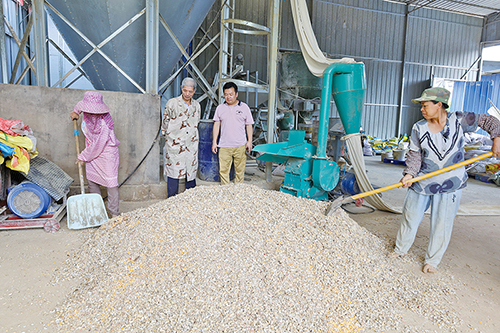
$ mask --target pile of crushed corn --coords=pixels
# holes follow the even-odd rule
[[[404,270],[402,261],[387,258],[388,247],[383,241],[353,221],[340,208],[335,216],[324,216],[328,203],[294,197],[280,192],[263,190],[253,185],[240,184],[224,186],[200,186],[148,207],[123,214],[90,233],[81,248],[71,254],[58,278],[80,278],[79,285],[56,311],[58,328],[62,331],[124,332],[307,332],[419,331],[403,321],[405,313],[410,312],[435,324],[443,331],[455,331],[460,319],[447,303],[455,292],[445,283],[416,276]]]

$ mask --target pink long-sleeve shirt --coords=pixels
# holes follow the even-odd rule
[[[96,120],[89,117],[97,117],[94,115],[89,115],[84,112],[84,118],[82,122],[82,130],[86,139],[86,148],[78,155],[78,159],[86,162],[86,173],[87,179],[93,182],[106,187],[118,187],[119,150],[118,146],[120,143],[117,139],[113,129],[114,125],[108,122],[103,118]],[[94,123],[90,124],[93,120]]]

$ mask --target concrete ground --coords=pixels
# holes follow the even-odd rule
[[[456,282],[457,303],[453,306],[460,314],[464,323],[459,331],[500,332],[500,241],[500,187],[470,179],[468,186],[463,192],[461,210],[455,221],[455,227],[450,245],[436,274],[427,274],[426,278],[452,277]],[[38,229],[0,231],[0,332],[55,332],[53,311],[76,285],[77,281],[54,281],[52,273],[60,268],[70,252],[78,250],[86,234],[93,231],[88,229],[77,231],[68,229],[63,219],[60,231],[51,234]],[[371,212],[368,208],[350,207],[355,213],[349,215],[361,225],[388,243],[393,243],[399,224],[399,215],[380,211]],[[382,163],[379,156],[365,158],[369,178],[374,186],[379,187],[397,183],[401,177],[402,166]],[[249,162],[245,181],[266,189],[278,189],[283,178],[274,177],[271,183],[266,182],[264,173],[257,168],[254,162]],[[428,218],[425,218],[410,253],[423,261],[428,236]],[[402,189],[396,189],[383,193],[382,198],[394,207],[401,207],[406,190]],[[124,212],[151,205],[160,199],[143,201],[120,201],[120,210]],[[408,323],[432,331],[440,330],[428,323],[412,322],[408,317]],[[408,262],[408,269],[417,275],[421,274],[421,265]],[[217,184],[199,181],[199,185],[208,186]]]
[[[500,188],[492,183],[486,183],[469,178],[468,185],[463,191],[459,213],[455,220],[452,238],[448,248],[436,274],[426,274],[426,278],[433,279],[444,275],[453,277],[456,282],[456,291],[459,299],[455,306],[465,324],[459,332],[471,331],[482,332],[500,332],[500,267]],[[351,218],[376,235],[393,245],[399,226],[400,215],[379,211],[365,214],[350,214]],[[404,166],[382,163],[379,156],[365,157],[366,167],[370,181],[374,187],[381,187],[396,183],[401,179]],[[409,264],[408,269],[419,275],[424,275],[421,270],[428,242],[429,226],[429,217],[425,216],[419,230],[414,244],[409,253],[420,259],[421,264]],[[383,200],[394,207],[401,207],[407,190],[399,188],[382,193]],[[358,213],[364,210],[355,206],[349,208]]]

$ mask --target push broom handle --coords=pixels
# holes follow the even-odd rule
[[[80,152],[78,132],[77,119],[73,119],[74,127],[74,134],[75,138],[76,148],[77,158]],[[83,194],[85,193],[84,188],[84,181],[82,167],[81,163],[78,162],[79,177],[80,181],[81,194]]]
[[[408,180],[408,183],[412,183],[435,176],[446,172],[478,161],[492,156],[494,152],[490,152],[483,154],[470,159],[465,160],[456,164],[428,173]],[[354,200],[372,195],[403,186],[403,182],[400,182],[395,184],[387,186],[366,192],[361,193],[351,196],[350,199]]]

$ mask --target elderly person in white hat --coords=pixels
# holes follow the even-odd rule
[[[119,156],[118,141],[114,132],[114,123],[109,112],[108,106],[104,103],[102,94],[96,91],[86,91],[83,100],[77,103],[70,115],[71,119],[78,119],[80,114],[83,112],[83,119],[81,127],[86,139],[86,147],[78,156],[77,163],[86,163],[86,175],[90,193],[96,193],[101,194],[100,186],[107,187],[108,197],[108,208],[113,218],[119,214],[119,201],[118,178]]]
[[[467,174],[464,166],[430,178],[413,183],[407,183],[410,179],[464,161],[465,148],[464,132],[474,132],[480,127],[489,133],[493,142],[492,151],[494,156],[500,156],[500,122],[494,117],[488,115],[469,112],[446,112],[449,106],[450,92],[443,88],[435,87],[424,90],[421,97],[411,100],[415,103],[420,103],[423,119],[413,125],[410,142],[410,149],[407,155],[406,164],[401,181],[405,187],[410,187],[404,201],[400,228],[398,232],[394,252],[389,254],[390,258],[406,254],[413,243],[419,226],[422,221],[425,212],[430,206],[430,231],[428,248],[425,257],[423,269],[423,273],[434,273],[444,254],[451,238],[454,219],[458,210],[463,188],[467,185]]]

